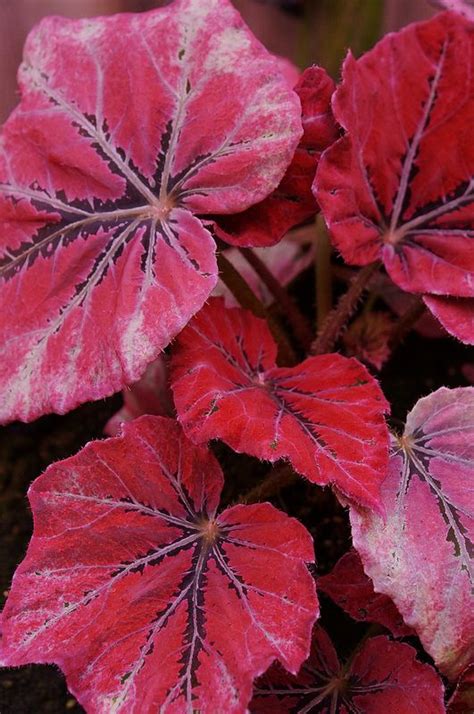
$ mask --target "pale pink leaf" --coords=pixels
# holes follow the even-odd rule
[[[474,22],[474,0],[429,0],[431,4],[437,7],[453,11],[460,14],[464,17]]]
[[[317,587],[329,597],[355,620],[379,623],[388,629],[396,637],[404,637],[414,634],[412,629],[405,625],[402,617],[390,598],[383,594],[375,592],[373,584],[369,577],[365,574],[360,557],[356,550],[352,549],[343,555],[329,574],[319,577],[317,581]]]
[[[29,35],[19,76],[22,100],[2,129],[0,140],[0,266],[1,300],[0,348],[1,420],[32,419],[50,410],[62,413],[87,400],[104,397],[139,379],[148,365],[206,301],[217,281],[214,240],[197,215],[239,212],[267,196],[282,179],[302,132],[299,101],[280,72],[278,63],[252,35],[228,0],[179,0],[152,12],[72,21],[57,17],[44,19]]]
[[[474,387],[451,389],[443,388],[420,400],[408,416],[403,436],[394,440],[389,473],[381,488],[387,521],[374,514],[355,508],[351,509],[353,540],[376,590],[391,597],[408,625],[415,629],[424,647],[444,674],[454,680],[474,658],[474,612],[472,594],[473,576],[472,546],[474,531],[473,505],[474,473]]]

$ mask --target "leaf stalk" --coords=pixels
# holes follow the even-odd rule
[[[277,319],[271,315],[263,304],[258,298],[245,280],[238,271],[226,257],[220,251],[217,256],[217,261],[220,277],[237,301],[241,307],[249,310],[256,316],[266,320],[269,328],[278,346],[278,363],[282,366],[290,366],[296,364],[297,359],[288,337]]]
[[[349,288],[345,294],[341,296],[337,305],[328,315],[321,331],[313,343],[310,350],[310,354],[315,355],[327,353],[332,351],[342,330],[354,313],[358,303],[367,287],[369,281],[380,266],[380,260],[363,267],[353,280]]]
[[[312,343],[313,335],[308,323],[298,308],[295,302],[273,274],[255,252],[249,248],[239,248],[241,253],[246,260],[252,267],[275,299],[289,323],[296,338],[306,352]]]

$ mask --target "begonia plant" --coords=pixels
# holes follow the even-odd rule
[[[470,13],[449,2],[450,10],[386,36],[358,59],[349,51],[338,83],[322,67],[310,66],[300,73],[260,45],[229,0],[178,0],[150,12],[80,20],[47,17],[29,35],[19,73],[21,99],[0,133],[0,419],[3,424],[67,411],[123,390],[125,406],[103,426],[108,436],[49,466],[28,489],[35,527],[25,558],[17,568],[3,612],[0,660],[5,667],[42,663],[59,665],[76,700],[91,714],[302,712],[462,712],[470,705],[474,658],[473,541],[474,443],[474,387],[440,388],[413,404],[403,431],[395,427],[377,373],[421,318],[465,344],[474,344],[474,27]],[[350,519],[353,544],[328,573],[320,571],[313,522],[297,517],[283,496],[303,487],[317,500],[328,488]],[[325,226],[334,249],[333,268],[347,285],[315,329],[311,308],[290,287],[316,258],[320,280]],[[359,637],[349,643],[325,619],[325,609],[337,608]]]

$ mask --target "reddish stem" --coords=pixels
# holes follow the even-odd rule
[[[228,259],[220,252],[217,256],[217,262],[221,279],[242,307],[249,310],[258,317],[265,319],[279,348],[278,353],[278,361],[281,366],[288,366],[296,363],[296,356],[284,331],[279,323],[268,311],[252,290],[248,284]]]
[[[331,245],[327,229],[323,221],[319,216],[315,223],[316,229],[316,253],[315,266],[316,288],[316,321],[318,333],[322,329],[331,310],[333,298],[332,277],[331,252]]]
[[[265,264],[252,249],[242,247],[239,250],[261,279],[276,300],[292,328],[294,334],[305,351],[310,347],[313,338],[311,330],[308,323],[288,293]]]
[[[338,304],[329,314],[325,322],[322,330],[311,346],[310,353],[313,355],[323,354],[332,351],[342,330],[348,321],[353,315],[359,301],[365,290],[370,279],[380,266],[380,262],[377,261],[362,268],[357,275],[352,281],[348,290],[339,300]]]

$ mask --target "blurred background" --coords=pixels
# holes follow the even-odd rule
[[[357,55],[372,45],[375,40],[384,33],[398,28],[412,21],[429,17],[435,12],[426,0],[234,0],[235,5],[258,37],[271,51],[289,58],[304,67],[314,62],[322,64],[336,76],[341,59],[349,45]],[[17,101],[16,90],[16,70],[21,60],[22,48],[26,36],[33,25],[46,15],[57,14],[73,17],[80,17],[147,10],[166,4],[168,0],[0,0],[0,123],[4,121]]]

